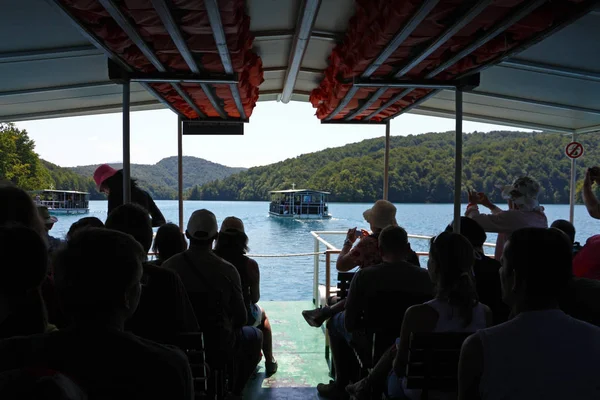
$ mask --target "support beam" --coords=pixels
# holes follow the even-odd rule
[[[447,29],[419,53],[410,60],[398,71],[393,75],[393,79],[398,79],[404,76],[449,40],[469,23],[487,7],[491,4],[493,0],[481,0],[476,3],[465,13],[461,13],[460,17]],[[382,88],[374,93],[367,101],[364,105],[346,118],[351,119],[358,116],[367,109],[385,93],[388,89]],[[370,114],[364,119],[370,119],[405,96],[411,92],[407,92],[393,103],[385,102],[389,105],[384,108],[380,107],[377,111]]]
[[[390,121],[387,121],[385,125],[386,126],[385,141],[384,165],[384,174],[383,199],[388,201],[389,193],[389,164],[390,142]]]
[[[295,31],[293,30],[266,30],[262,31],[257,31],[253,32],[256,41],[261,41],[284,40],[288,38],[293,38]],[[333,42],[341,42],[345,34],[344,32],[333,32],[313,30],[311,34],[311,39]]]
[[[167,70],[147,43],[143,39],[121,10],[114,0],[98,0],[101,4],[120,27],[156,69],[160,72],[167,72]],[[185,91],[176,83],[172,83],[171,85],[190,107],[199,115],[204,115]],[[207,97],[211,98],[207,92]]]
[[[494,38],[502,33],[507,29],[545,3],[547,0],[530,0],[519,7],[512,12],[505,18],[499,22],[492,28],[481,35],[473,42],[449,59],[427,74],[424,79],[431,79],[452,66],[462,59],[470,54]],[[394,104],[389,100],[379,109],[383,110]],[[479,68],[466,74],[460,75],[459,79],[467,75],[479,72]],[[368,116],[371,118],[381,112],[378,108],[377,114],[373,113]]]
[[[439,0],[425,0],[417,10],[378,56],[365,70],[359,78],[366,79],[370,77],[388,58],[412,33],[434,8],[438,4]],[[353,85],[348,92],[335,109],[325,118],[326,122],[332,119],[343,110],[352,99],[358,90]]]
[[[498,64],[500,67],[516,69],[544,74],[588,81],[600,82],[600,72],[583,70],[579,69],[563,67],[554,65],[535,62],[517,59],[508,59]]]
[[[282,94],[280,100],[284,103],[288,103],[291,99],[294,88],[298,75],[311,35],[312,30],[321,4],[321,0],[302,0],[300,4],[297,23],[293,40],[289,55],[288,66],[284,80],[284,84]]]
[[[505,18],[496,24],[492,28],[481,35],[473,42],[459,52],[426,75],[426,79],[430,79],[449,68],[464,58],[502,33],[545,3],[548,0],[529,0],[513,11]]]
[[[60,91],[75,90],[96,88],[103,87],[116,87],[115,83],[111,82],[95,82],[91,83],[85,83],[69,85],[55,86],[42,88],[38,88],[19,90],[0,92],[0,97],[5,97],[25,95],[36,94],[40,94]]]
[[[461,212],[462,177],[462,166],[463,162],[462,155],[463,137],[462,139],[463,127],[463,93],[462,89],[458,88],[455,91],[455,118],[456,122],[455,135],[455,155],[454,198],[454,209],[453,232],[460,233],[461,221],[460,222]]]
[[[594,125],[596,126],[592,126],[576,129],[573,131],[577,134],[584,134],[600,132],[600,125]]]
[[[183,198],[183,168],[182,153],[183,145],[182,118],[178,117],[177,127],[178,145],[178,208],[179,226],[181,231],[184,232],[184,221]]]
[[[415,102],[391,116],[385,118],[382,120],[386,122],[404,113],[408,112],[414,108],[425,102],[437,94],[441,90],[434,90],[417,100]]]
[[[131,164],[130,159],[130,82],[126,82],[122,84],[123,90],[123,110],[122,114],[123,120],[123,194],[123,204],[131,203],[131,177],[130,168]]]
[[[556,109],[569,111],[573,111],[596,115],[600,115],[600,110],[577,106],[557,103],[532,99],[521,98],[519,97],[499,94],[476,91],[471,91],[470,94],[477,96],[487,97],[492,98],[505,100],[509,101],[535,105]]]
[[[389,89],[407,88],[438,89],[454,89],[458,86],[456,82],[447,82],[428,80],[408,80],[404,81],[384,80],[361,80],[354,83],[353,86],[360,88],[384,88]]]
[[[95,34],[82,24],[78,20],[60,0],[48,0],[48,4],[49,4],[62,15],[64,15],[72,24],[75,29],[98,49],[104,53],[108,58],[118,65],[125,71],[132,72],[132,68],[113,51],[102,42]],[[149,85],[142,83],[142,86],[168,108],[172,110],[177,115],[181,115],[181,113],[173,107],[173,105],[151,87]]]
[[[34,62],[54,59],[71,58],[103,55],[97,48],[92,45],[85,45],[83,46],[79,46],[45,49],[0,53],[0,63]]]
[[[222,63],[226,74],[233,75],[234,71],[230,57],[226,38],[221,19],[220,12],[217,0],[205,0],[204,3],[208,15],[209,21],[220,57]],[[247,118],[243,106],[239,90],[237,84],[231,84],[230,87],[231,92],[241,119],[245,120]]]
[[[575,204],[576,184],[576,163],[577,165],[576,159],[572,158],[571,161],[570,187],[569,200],[569,221],[574,225],[574,208]],[[572,141],[576,141],[576,135],[574,132],[572,135]]]

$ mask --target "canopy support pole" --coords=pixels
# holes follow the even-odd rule
[[[571,161],[571,165],[570,188],[569,211],[569,220],[573,225],[574,221],[574,213],[576,185],[576,159],[572,158]],[[572,141],[575,141],[575,137],[576,135],[574,131],[572,134]]]
[[[123,84],[123,108],[122,112],[123,116],[123,190],[123,203],[126,204],[131,202],[131,182],[130,159],[130,82],[126,80]]]
[[[454,212],[453,231],[460,234],[461,200],[462,178],[462,143],[463,135],[462,137],[463,129],[463,88],[457,87],[455,91],[455,118],[456,122],[455,135],[455,172],[454,203]]]
[[[384,200],[388,200],[389,188],[389,162],[390,140],[390,121],[388,120],[385,125],[386,127],[385,143],[384,164],[384,177],[383,198]]]
[[[180,229],[183,233],[184,229],[184,225],[183,202],[183,173],[182,154],[183,140],[182,123],[182,119],[179,115],[178,118],[177,132],[178,138],[178,202],[179,224]]]

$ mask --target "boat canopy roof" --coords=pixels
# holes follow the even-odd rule
[[[302,193],[309,194],[324,194],[329,196],[330,192],[306,189],[287,189],[289,190],[285,190],[271,191],[268,193],[273,194],[298,194]]]
[[[31,191],[30,193],[36,194],[43,193],[58,193],[75,194],[90,195],[88,194],[90,193],[86,192],[77,191],[63,190],[46,189],[44,190]]]
[[[516,0],[512,2],[435,0],[412,1],[364,0],[293,1],[245,0],[156,2],[141,0],[96,2],[64,0],[21,0],[4,2],[0,20],[0,68],[0,122],[117,112],[122,111],[122,76],[131,79],[131,111],[169,108],[184,119],[248,121],[257,100],[311,101],[322,123],[380,123],[406,112],[425,115],[454,118],[454,86],[476,86],[477,73],[480,81],[476,89],[464,93],[464,119],[533,129],[569,133],[600,131],[600,40],[600,13],[597,0]],[[108,80],[108,59],[113,61],[113,72]]]

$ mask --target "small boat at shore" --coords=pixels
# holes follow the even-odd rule
[[[274,217],[298,219],[327,219],[331,218],[328,208],[327,198],[330,193],[328,192],[306,189],[291,189],[287,190],[270,191],[271,200],[269,208],[269,215]]]
[[[39,206],[46,206],[51,214],[56,215],[68,215],[85,214],[89,212],[89,193],[76,191],[62,190],[47,189],[45,190],[29,192],[32,194],[35,203]]]

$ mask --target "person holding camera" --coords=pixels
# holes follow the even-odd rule
[[[583,200],[588,212],[591,217],[596,219],[600,219],[600,203],[594,193],[592,187],[594,182],[599,183],[600,179],[600,167],[597,166],[587,169],[584,181],[583,190],[582,189]]]

